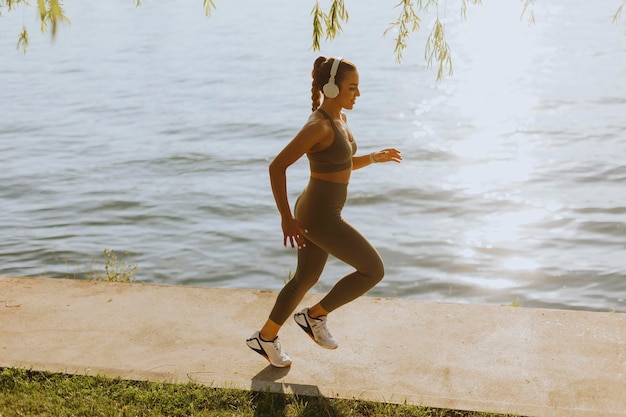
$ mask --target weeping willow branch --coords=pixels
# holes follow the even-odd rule
[[[26,53],[29,43],[29,38],[27,29],[24,25],[18,37],[17,46],[17,50],[21,49],[24,54]]]
[[[611,19],[613,23],[618,23],[621,17],[622,12],[624,7],[626,4],[626,0],[624,0],[613,15],[612,15]]]
[[[214,0],[203,0],[203,5],[205,9],[205,14],[206,16],[210,16],[211,14],[211,9],[216,9],[216,7],[213,1]]]
[[[12,11],[16,9],[18,5],[23,4],[27,4],[27,0],[0,0],[0,16],[2,16],[2,8],[6,8],[8,11]]]
[[[531,24],[535,24],[535,18],[534,11],[532,7],[534,4],[535,0],[521,0],[524,2],[522,11],[520,16],[520,20],[524,18],[524,16],[529,9],[530,11],[530,15],[528,19],[528,23]]]
[[[403,0],[396,7],[402,7],[402,10],[396,22],[391,23],[385,31],[383,35],[387,35],[392,30],[396,29],[398,34],[395,39],[396,43],[395,42],[394,52],[396,55],[396,61],[401,63],[403,52],[407,45],[406,40],[412,31],[414,32],[420,29],[421,20],[417,13],[416,13],[411,0]]]
[[[398,31],[395,40],[394,52],[396,55],[396,60],[398,63],[402,61],[404,51],[407,45],[406,40],[411,33],[419,30],[421,25],[421,19],[417,12],[426,12],[431,5],[437,7],[438,5],[438,0],[415,0],[415,3],[411,0],[403,0],[395,7],[401,7],[401,11],[398,19],[390,24],[383,34],[385,35],[394,30]],[[469,0],[472,1],[481,1],[479,0]]]
[[[15,10],[20,4],[28,5],[27,0],[0,0],[0,18],[2,15],[2,10],[5,8],[10,12]],[[22,50],[25,54],[29,43],[28,33],[26,28],[23,24],[20,34],[18,35],[17,48]]]
[[[343,0],[334,0],[330,8],[328,13],[325,17],[325,19],[327,30],[326,35],[326,39],[334,39],[343,29],[340,22],[347,22],[349,17],[344,5]]]
[[[482,0],[462,0],[461,13],[462,18],[466,21],[467,15],[467,8],[469,3],[471,3],[475,5],[479,5],[482,4]]]
[[[65,14],[62,4],[59,0],[37,0],[37,8],[41,26],[41,30],[44,34],[49,28],[53,40],[55,38],[59,24],[62,23],[69,24],[70,21]],[[30,5],[27,0],[0,0],[0,13],[4,7],[9,11],[13,11],[20,5],[24,7],[29,7]],[[29,44],[29,36],[27,28],[24,24],[21,31],[18,36],[17,45],[17,50],[21,49],[25,54]]]
[[[395,6],[401,9],[398,19],[389,25],[384,34],[397,30],[394,48],[397,62],[401,62],[407,45],[407,40],[411,33],[418,31],[421,26],[421,19],[420,14],[427,12],[430,6],[439,7],[439,0],[402,0]],[[330,0],[330,6],[326,13],[320,4],[320,0],[316,0],[311,13],[313,19],[312,50],[320,50],[322,38],[331,41],[343,31],[342,24],[348,22],[348,13],[343,0]],[[437,17],[426,42],[425,57],[430,68],[434,62],[438,62],[437,80],[441,79],[447,67],[448,74],[452,75],[452,62],[450,48],[445,38],[445,24]],[[64,11],[61,0],[37,0],[38,11],[42,32],[50,31],[52,39],[54,40],[60,23],[71,23]],[[0,0],[0,17],[4,10],[13,11],[20,7],[30,7],[28,0]],[[529,13],[528,20],[530,24],[535,24],[535,17],[533,7],[535,0],[520,0],[523,4],[520,19],[524,19],[525,15]],[[18,36],[17,49],[21,49],[25,53],[29,44],[29,36],[27,28],[24,24]],[[465,20],[467,11],[469,5],[481,5],[483,0],[461,0],[461,16]],[[214,0],[202,0],[206,16],[210,16],[212,11],[216,9]],[[626,0],[622,0],[621,4],[612,16],[612,22],[617,23],[620,19],[626,4]],[[141,6],[142,0],[134,0],[137,7]]]
[[[320,40],[322,37],[324,32],[322,23],[323,19],[323,12],[317,0],[311,12],[311,16],[313,16],[313,38],[312,49],[316,51],[320,49]]]
[[[435,59],[438,63],[437,80],[438,81],[442,79],[444,68],[448,68],[448,75],[452,75],[453,72],[451,54],[449,46],[445,39],[444,24],[437,18],[430,34],[427,40],[425,51],[425,58],[430,69]]]
[[[333,0],[328,12],[324,12],[318,0],[316,0],[315,4],[311,12],[311,16],[313,16],[313,39],[311,48],[315,51],[321,50],[321,39],[323,36],[327,40],[333,40],[343,29],[341,24],[347,22],[349,18],[349,16],[344,4],[343,0]]]
[[[51,25],[51,35],[54,40],[57,32],[58,23],[65,23],[69,24],[70,20],[65,15],[59,0],[38,0],[38,6],[41,23],[41,31],[45,33]]]

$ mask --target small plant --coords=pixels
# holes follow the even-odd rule
[[[283,279],[283,284],[287,284],[293,277],[294,276],[294,272],[290,270],[289,270],[285,279]]]
[[[134,274],[138,267],[137,265],[128,265],[125,260],[118,260],[117,256],[114,250],[110,249],[104,249],[105,265],[105,276],[99,280],[110,282],[134,282],[135,278]],[[128,256],[128,251],[124,251],[125,256]]]

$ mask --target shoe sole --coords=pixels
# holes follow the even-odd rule
[[[331,347],[325,346],[318,342],[315,338],[313,334],[313,332],[305,316],[303,320],[307,323],[306,327],[301,324],[296,318],[298,316],[303,316],[305,315],[301,313],[297,313],[294,317],[294,321],[299,325],[301,329],[305,331],[305,332],[315,343],[324,348],[330,350],[334,350],[338,348],[338,345]]]

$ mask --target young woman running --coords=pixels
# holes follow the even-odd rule
[[[295,314],[294,320],[315,342],[327,349],[334,349],[339,346],[327,328],[327,314],[364,294],[383,278],[384,270],[382,259],[374,247],[354,228],[340,216],[347,197],[347,188],[352,171],[374,163],[387,162],[400,162],[402,158],[398,150],[391,148],[355,157],[357,146],[342,109],[351,110],[359,96],[359,75],[354,64],[340,58],[319,57],[315,60],[312,75],[312,114],[298,134],[275,158],[269,167],[271,186],[282,221],[284,244],[298,249],[297,271],[280,292],[266,323],[245,342],[249,347],[266,358],[275,367],[289,367],[292,360],[282,349],[278,336],[279,330],[307,293],[319,279],[329,254],[354,267],[355,271],[339,280],[329,293],[316,304]],[[285,170],[306,153],[310,164],[310,181],[297,200],[292,214],[288,199]],[[320,106],[320,94],[325,98]]]

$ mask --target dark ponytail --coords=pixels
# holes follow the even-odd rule
[[[317,82],[321,79],[320,74],[322,66],[328,59],[320,55],[315,61],[311,75],[313,80],[311,89],[312,97],[312,111],[315,112],[320,105],[320,97],[322,93],[322,88],[324,84],[320,84]]]

